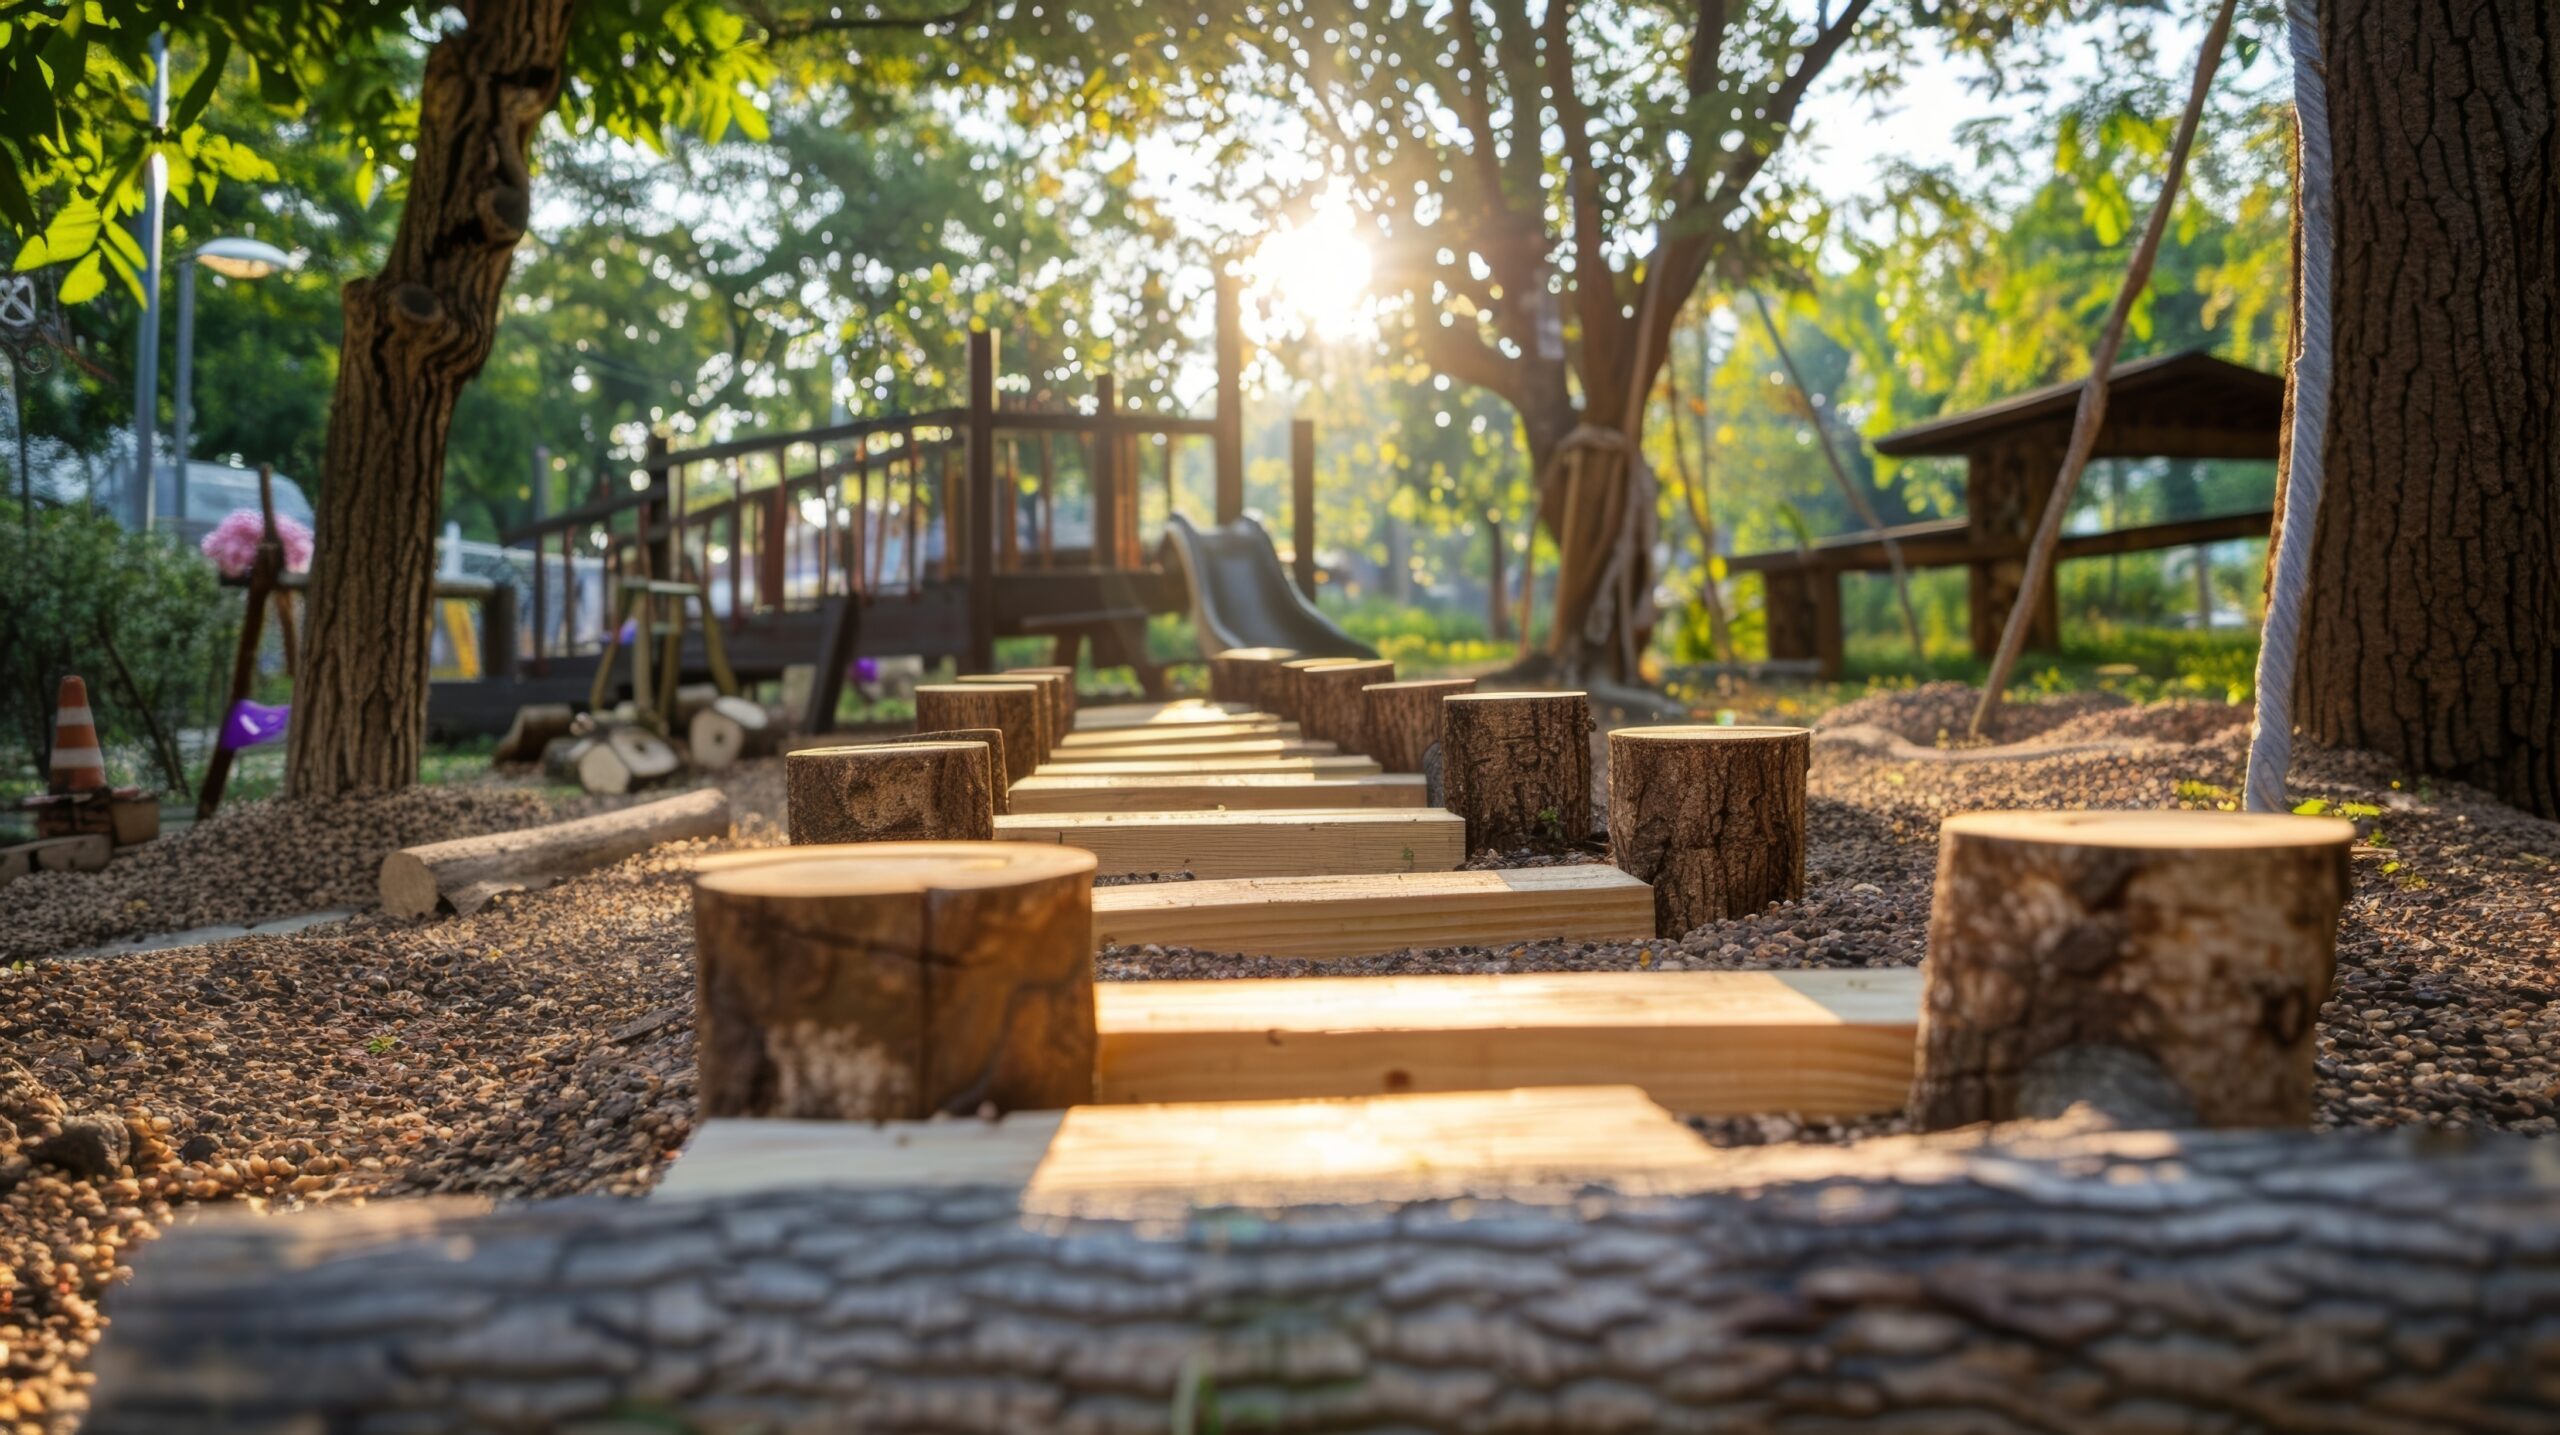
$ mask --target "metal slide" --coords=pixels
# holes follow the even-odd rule
[[[1377,657],[1377,651],[1342,631],[1293,586],[1264,527],[1249,516],[1205,530],[1176,514],[1166,528],[1168,543],[1182,559],[1198,642],[1204,657],[1229,648],[1272,647],[1293,649],[1302,657]]]

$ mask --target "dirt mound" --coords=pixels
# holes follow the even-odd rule
[[[2008,701],[1993,716],[1986,739],[1972,739],[1966,733],[1981,692],[1973,685],[1949,681],[1873,692],[1825,713],[1814,725],[1820,730],[1870,724],[1922,745],[1967,746],[2023,741],[2043,737],[2081,718],[2130,708],[2129,700],[2111,693],[2075,693],[2040,699]]]
[[[2041,740],[2052,743],[2119,740],[2189,744],[2202,743],[2234,729],[2247,729],[2253,711],[2247,706],[2210,702],[2174,701],[2141,706],[2104,709],[2072,718],[2044,732]]]

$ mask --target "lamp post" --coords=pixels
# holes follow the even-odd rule
[[[175,465],[173,508],[175,519],[183,524],[187,515],[192,404],[192,364],[196,271],[199,265],[227,278],[246,281],[264,278],[295,265],[293,257],[272,245],[251,238],[229,237],[211,240],[186,255],[180,266],[176,356]]]
[[[156,487],[156,401],[158,389],[159,286],[162,251],[162,209],[167,173],[165,157],[156,152],[147,158],[143,169],[144,207],[138,221],[144,303],[140,315],[136,355],[133,484],[125,499],[129,525],[138,532],[151,527]],[[169,94],[166,32],[152,37],[153,76],[149,96],[151,123],[155,132],[167,128]]]

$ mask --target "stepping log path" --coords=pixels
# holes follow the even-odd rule
[[[1335,875],[1452,870],[1463,861],[1463,822],[1441,809],[1399,809],[1027,814],[997,818],[994,835],[1005,840],[1058,842],[1095,853],[1099,875],[1187,873],[1198,878]]]
[[[1338,958],[1423,946],[1496,946],[1538,939],[1624,941],[1652,935],[1652,890],[1613,867],[1590,864],[1522,869],[1341,877],[1259,878],[1118,886],[1095,893],[1094,931],[1098,944],[1180,946],[1271,957]]]

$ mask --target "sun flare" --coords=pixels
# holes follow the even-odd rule
[[[1270,234],[1257,248],[1249,271],[1255,290],[1275,308],[1294,317],[1318,338],[1339,339],[1357,333],[1369,320],[1372,297],[1368,288],[1374,264],[1369,246],[1358,232],[1354,215],[1346,204],[1329,199],[1300,221]]]

